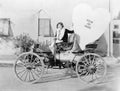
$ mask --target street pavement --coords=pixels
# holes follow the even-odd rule
[[[27,84],[25,83],[20,81],[16,76],[14,72],[14,68],[13,65],[15,61],[16,60],[0,60],[0,91],[120,91],[120,65],[119,60],[117,60],[114,58],[104,58],[109,66],[107,68],[107,73],[105,77],[106,78],[100,79],[102,80],[98,83],[96,84],[90,84],[86,83],[81,80],[80,81],[77,77],[73,77],[61,75],[61,77],[59,74],[59,78],[56,79],[54,75],[56,75],[53,73],[50,79],[46,81],[41,82],[41,81],[36,82],[38,83],[31,84]],[[62,69],[54,69],[55,70],[54,72],[63,72],[66,70]]]
[[[80,80],[77,78],[76,77],[72,78],[68,76],[64,77],[60,79],[54,80],[50,80],[46,82],[40,82],[38,81],[37,83],[33,84],[27,84],[23,82],[20,81],[16,76],[14,72],[14,70],[13,66],[9,66],[11,67],[0,67],[0,91],[120,91],[120,86],[119,88],[120,82],[120,66],[116,66],[108,67],[107,69],[107,73],[105,77],[105,78],[102,79],[99,83],[95,84],[90,84],[86,83],[81,80]],[[64,69],[63,69],[56,69],[56,72],[60,71],[59,72],[64,71]]]

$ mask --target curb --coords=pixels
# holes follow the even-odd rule
[[[13,66],[15,61],[11,60],[8,61],[4,60],[0,60],[0,67],[12,67]]]

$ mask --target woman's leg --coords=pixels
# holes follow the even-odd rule
[[[52,53],[53,55],[54,53],[54,49],[55,43],[53,42],[49,47]]]

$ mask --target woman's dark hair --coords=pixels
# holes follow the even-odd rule
[[[63,29],[64,25],[62,22],[58,22],[56,26],[57,29],[59,24],[62,26]]]

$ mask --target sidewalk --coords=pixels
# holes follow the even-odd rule
[[[17,57],[13,56],[15,57],[11,56],[3,56],[1,57],[0,55],[0,67],[6,67],[13,66],[15,62]],[[112,57],[103,57],[103,58],[108,66],[112,67],[116,66],[120,66],[120,59]]]
[[[111,67],[120,66],[120,59],[113,57],[105,57],[102,59],[104,59],[107,65]]]

